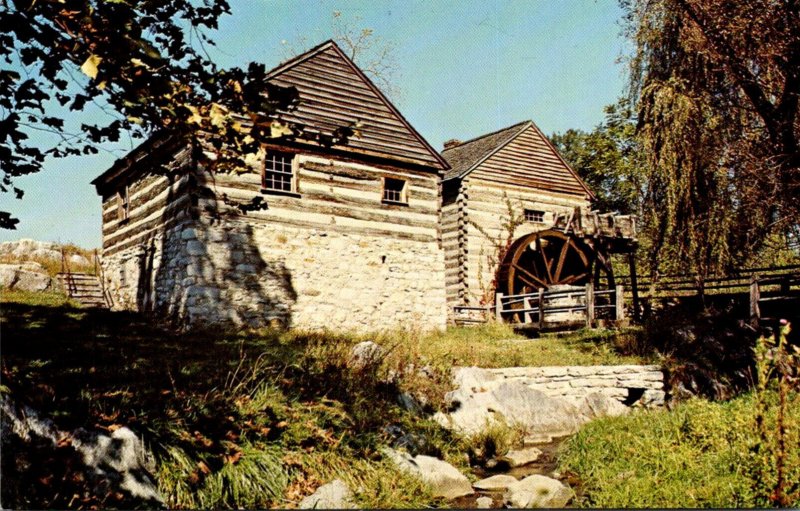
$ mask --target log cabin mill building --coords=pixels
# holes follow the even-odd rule
[[[341,145],[323,146],[308,139],[283,140],[265,147],[258,172],[208,175],[193,158],[193,141],[157,137],[146,142],[93,181],[103,201],[103,283],[116,308],[147,311],[181,324],[226,324],[254,327],[277,325],[306,328],[367,329],[420,325],[430,328],[444,328],[447,316],[444,261],[439,228],[440,184],[448,165],[334,42],[329,41],[278,66],[267,75],[272,84],[296,87],[300,101],[295,109],[280,115],[284,121],[302,124],[310,132],[329,134],[339,127],[359,123],[361,133]],[[241,212],[235,205],[248,203],[260,196],[267,209]],[[166,174],[154,170],[163,164],[175,171]]]
[[[561,218],[567,217],[577,211],[588,211],[593,194],[532,121],[524,121],[509,127],[464,142],[453,140],[446,142],[442,154],[451,167],[446,172],[443,183],[442,236],[445,253],[447,297],[450,312],[456,306],[493,304],[496,288],[502,289],[504,283],[495,281],[502,256],[498,248],[537,231],[547,231]],[[558,271],[561,275],[533,287],[551,287],[567,280],[567,269],[553,266],[549,270],[553,275]],[[573,253],[566,250],[565,258],[568,262]],[[509,233],[508,222],[514,223],[513,233]],[[554,259],[561,255],[560,248]]]

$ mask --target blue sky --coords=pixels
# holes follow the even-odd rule
[[[449,138],[467,139],[531,118],[547,134],[573,128],[589,130],[603,120],[602,108],[620,96],[625,84],[624,65],[616,61],[629,49],[620,33],[621,11],[616,0],[460,0],[345,1],[325,0],[231,0],[233,14],[222,19],[219,32],[211,34],[219,46],[209,49],[210,56],[224,68],[260,60],[270,68],[286,58],[287,47],[298,46],[303,39],[312,46],[332,37],[333,11],[341,12],[340,20],[358,28],[368,27],[394,47],[398,70],[396,82],[402,93],[398,106],[402,113],[436,149]],[[73,242],[85,247],[100,246],[100,201],[89,182],[119,158],[131,145],[109,147],[97,155],[47,161],[45,171],[16,181],[27,193],[21,201],[2,195],[0,209],[9,210],[21,220],[16,231],[0,230],[0,241],[26,237],[50,241]]]

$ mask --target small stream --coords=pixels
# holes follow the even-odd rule
[[[557,467],[557,453],[563,442],[570,437],[555,438],[551,442],[524,444],[525,448],[534,447],[543,452],[535,462],[522,466],[512,468],[505,462],[499,462],[492,468],[477,466],[472,466],[472,473],[480,480],[494,475],[505,474],[512,476],[519,480],[531,475],[538,474],[561,480],[566,484],[570,484],[562,477],[554,477],[554,472]],[[473,509],[477,508],[477,499],[486,496],[492,498],[491,508],[504,508],[503,497],[504,490],[491,491],[477,490],[474,494],[454,499],[450,503],[451,508]]]

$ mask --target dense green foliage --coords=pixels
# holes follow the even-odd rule
[[[759,442],[755,420],[756,396],[749,394],[729,402],[715,403],[697,399],[682,404],[670,411],[640,411],[629,416],[592,422],[567,442],[560,464],[562,470],[573,472],[582,483],[580,506],[615,508],[630,507],[640,508],[703,507],[729,508],[734,507],[765,507],[771,503],[757,488],[763,481],[764,473],[755,471],[753,449]],[[800,452],[797,428],[792,431],[792,446],[786,466],[790,479],[800,480]],[[800,396],[792,394],[789,409],[793,424],[800,424]],[[772,391],[767,422],[774,429],[777,395]],[[775,478],[774,462],[768,476]],[[796,497],[793,506],[800,504]]]
[[[640,214],[640,206],[643,189],[643,157],[636,135],[636,121],[626,100],[621,100],[616,104],[605,107],[605,120],[591,132],[571,129],[562,134],[552,134],[550,139],[564,158],[588,185],[596,196],[593,207],[601,211],[615,211],[625,214]]]

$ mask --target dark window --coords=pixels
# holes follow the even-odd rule
[[[540,223],[544,223],[544,218],[545,212],[538,210],[525,209],[524,213],[524,217],[527,222]]]
[[[387,202],[400,203],[407,204],[406,182],[405,180],[389,178],[384,178],[383,200]]]
[[[117,202],[118,220],[124,220],[128,219],[129,215],[129,193],[128,186],[124,184],[117,192]]]
[[[281,191],[289,192],[293,191],[294,174],[293,171],[293,161],[294,155],[289,153],[273,152],[267,152],[265,159],[265,164],[262,179],[262,186],[264,190]]]

